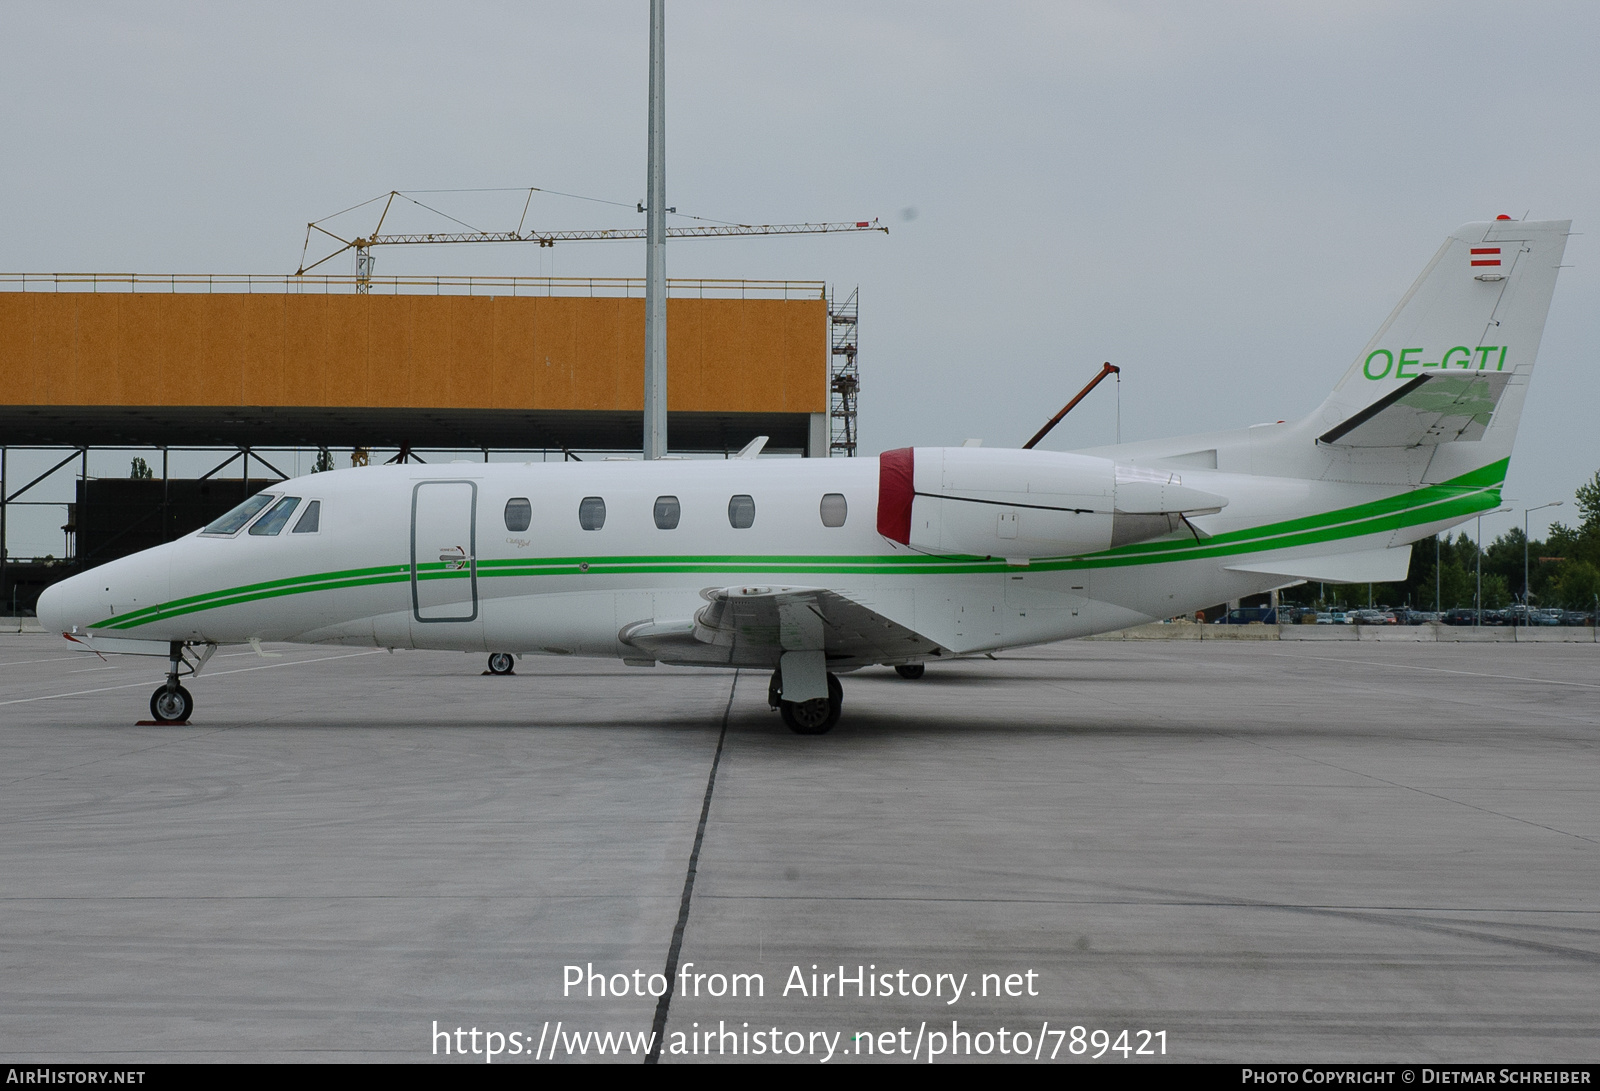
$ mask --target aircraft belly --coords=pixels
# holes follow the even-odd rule
[[[1037,594],[1010,593],[1008,574],[985,574],[919,582],[915,589],[915,631],[957,654],[987,651],[1018,644],[1029,644],[1067,638],[1090,631],[1090,602],[1081,595],[1041,591]]]
[[[1104,616],[1092,631],[1105,632],[1152,620],[1191,615],[1197,610],[1283,585],[1285,578],[1226,571],[1218,560],[1208,559],[1128,568],[1110,568],[1095,572],[1096,596],[1106,605]]]
[[[314,644],[363,647],[386,646],[375,640],[372,619],[361,619],[357,621],[340,622],[305,631],[293,638],[293,642]]]
[[[485,640],[483,618],[480,610],[478,617],[467,620],[453,621],[448,625],[419,623],[415,616],[410,619],[410,646],[418,649],[429,650],[488,651]],[[396,620],[395,614],[375,621],[375,636],[383,622]]]
[[[1022,570],[1005,576],[1005,616],[1004,634],[1007,645],[1033,644],[1082,635],[1095,631],[1102,605],[1090,597],[1090,571],[1082,570],[1060,573],[1032,573]]]
[[[621,655],[617,635],[620,625],[639,618],[634,611],[651,609],[651,594],[598,588],[589,590],[538,593],[504,594],[496,587],[481,600],[482,640],[489,650],[518,653],[610,657]],[[617,620],[621,614],[629,615],[622,621]]]

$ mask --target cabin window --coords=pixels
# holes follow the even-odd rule
[[[847,517],[847,502],[844,494],[828,493],[823,496],[820,505],[820,515],[823,526],[833,528],[841,527],[845,524]]]
[[[588,531],[597,531],[603,527],[606,517],[606,506],[603,498],[590,496],[582,499],[579,508],[579,522],[582,529]]]
[[[320,517],[320,500],[311,500],[293,528],[292,534],[300,534],[317,533],[319,529]]]
[[[755,502],[750,495],[741,494],[731,497],[728,508],[728,514],[730,525],[736,529],[747,529],[753,526],[755,518]]]
[[[250,527],[248,533],[255,536],[275,536],[280,533],[301,501],[300,497],[284,497]]]
[[[656,508],[655,513],[657,530],[678,530],[678,520],[683,517],[683,508],[679,505],[677,496],[657,496],[656,501]]]
[[[204,527],[201,533],[208,535],[233,535],[269,504],[278,498],[278,494],[258,493]]]
[[[513,498],[508,501],[505,507],[504,518],[506,529],[513,532],[520,532],[525,531],[530,527],[532,510],[530,501],[526,498]]]

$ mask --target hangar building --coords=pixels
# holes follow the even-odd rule
[[[425,459],[429,450],[519,451],[582,458],[582,452],[638,452],[642,442],[645,283],[637,279],[435,277],[354,277],[0,275],[0,610],[28,607],[42,587],[79,569],[182,534],[281,476],[271,451],[285,448],[395,450],[394,460]],[[818,457],[855,454],[855,293],[837,305],[818,281],[670,280],[668,287],[668,438],[675,454],[735,452],[758,434],[770,437],[766,450]],[[13,481],[6,468],[18,448],[53,448],[61,457],[53,472],[77,471],[77,498],[64,523],[71,556],[48,569],[5,551],[6,514],[46,477]],[[97,483],[87,473],[92,448],[151,448],[152,481]],[[217,449],[222,464],[199,480],[166,477],[169,451]]]

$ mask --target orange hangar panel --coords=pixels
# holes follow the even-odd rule
[[[609,411],[642,410],[644,303],[638,298],[204,293],[46,292],[0,292],[0,406],[296,407],[470,410]],[[668,303],[669,408],[675,413],[812,414],[828,412],[828,314],[825,300],[672,298]]]

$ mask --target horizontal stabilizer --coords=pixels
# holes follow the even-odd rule
[[[1409,574],[1411,547],[1407,546],[1321,556],[1287,556],[1271,560],[1227,565],[1229,571],[1271,574],[1312,581],[1343,583],[1403,582]]]
[[[1481,439],[1512,375],[1508,372],[1421,375],[1396,389],[1319,437],[1319,442],[1344,447],[1389,447],[1406,448],[1461,440],[1474,441]]]

